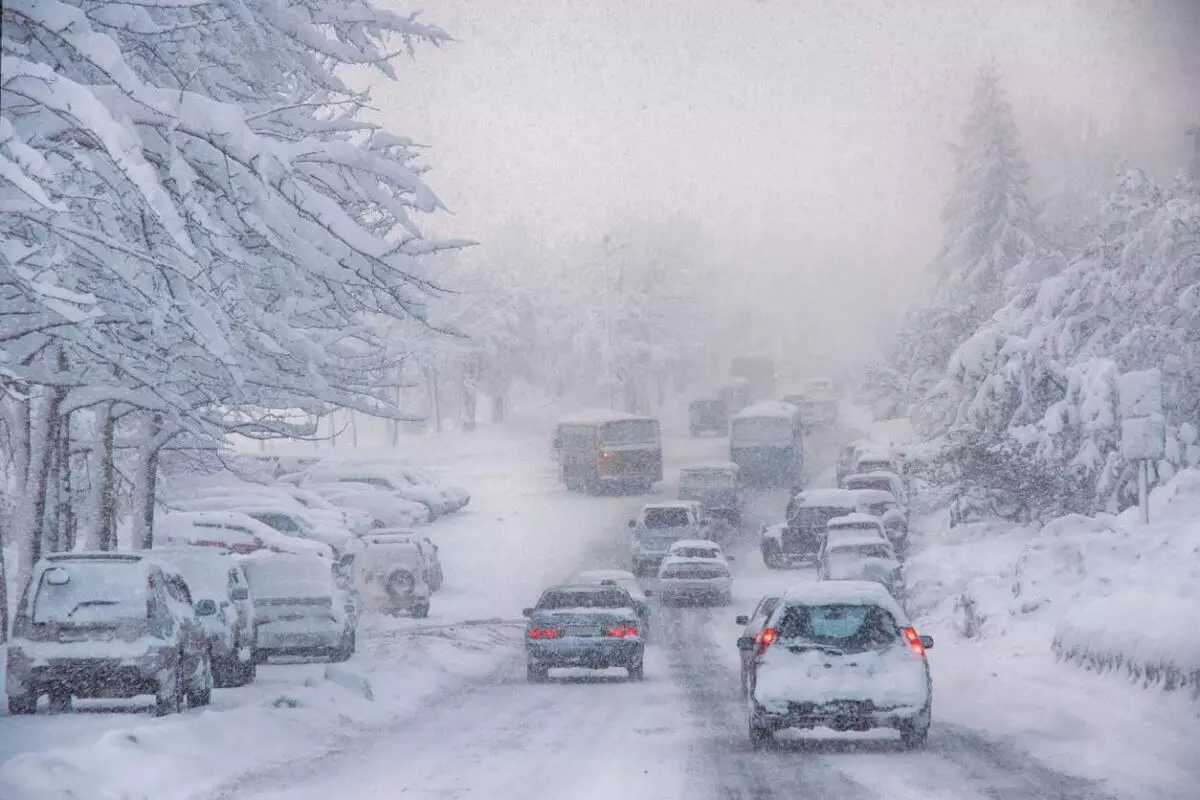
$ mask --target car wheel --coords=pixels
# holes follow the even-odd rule
[[[430,609],[430,605],[427,601],[414,606],[411,613],[414,618],[427,618]]]
[[[770,569],[781,569],[781,557],[780,552],[775,546],[769,546],[762,549],[762,554],[764,565]]]
[[[53,687],[48,691],[49,708],[52,713],[70,713],[72,704],[71,693],[63,687]]]
[[[755,724],[752,717],[749,723],[749,738],[752,749],[757,750],[762,750],[769,746],[773,740],[773,735],[769,728],[761,726]]]
[[[156,692],[154,712],[155,716],[163,716],[181,712],[183,703],[183,689],[177,667],[173,672],[170,680],[166,682],[160,682]]]
[[[644,680],[644,661],[639,659],[636,663],[627,667],[628,677],[630,681],[640,681]]]
[[[202,658],[199,675],[187,695],[187,701],[190,707],[196,708],[210,705],[213,685],[213,676],[211,658],[206,653]]]
[[[240,685],[239,665],[234,658],[218,658],[211,662],[213,688],[227,688]]]
[[[37,705],[39,694],[33,691],[20,695],[8,695],[7,703],[9,714],[14,716],[35,714],[37,709]]]
[[[910,723],[902,723],[900,730],[901,741],[904,747],[910,750],[923,748],[927,742],[929,726]]]
[[[545,683],[548,679],[548,668],[539,666],[531,662],[527,664],[527,681],[531,683]]]

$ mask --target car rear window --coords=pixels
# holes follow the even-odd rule
[[[683,547],[672,550],[674,555],[685,558],[715,559],[719,557],[720,552],[717,548],[694,547]]]
[[[894,617],[884,609],[873,605],[831,604],[827,605],[790,605],[785,608],[777,626],[777,639],[791,647],[808,643],[835,647],[847,651],[863,650],[892,643],[900,636]]]
[[[644,522],[646,527],[650,529],[661,529],[688,526],[691,521],[688,508],[678,507],[667,507],[665,508],[649,508],[644,510]]]
[[[824,527],[831,519],[852,513],[854,509],[842,507],[802,507],[794,508],[790,521],[793,526],[800,527]]]
[[[275,559],[266,558],[249,560],[243,566],[253,595],[257,598],[281,598],[309,596],[316,592],[326,595],[334,588],[332,572],[328,563],[318,558]]]
[[[863,472],[884,471],[890,471],[894,468],[891,462],[884,460],[879,460],[867,459],[865,460],[860,460],[857,465],[858,470]]]
[[[538,608],[548,610],[575,608],[621,608],[630,606],[630,598],[627,592],[615,590],[599,591],[561,591],[557,590],[544,593],[538,604]]]
[[[882,545],[869,545],[842,546],[834,548],[830,551],[832,555],[836,556],[869,558],[890,558],[891,554],[886,546]]]
[[[33,602],[31,619],[34,624],[54,624],[70,626],[108,625],[136,619],[145,619],[147,615],[147,581],[145,568],[137,562],[67,562],[58,564],[42,573]],[[56,585],[47,579],[50,571],[60,571],[67,576],[67,582]]]

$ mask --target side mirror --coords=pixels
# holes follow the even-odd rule
[[[632,529],[636,527],[637,524],[635,519],[630,519],[628,522],[628,527]]]
[[[729,562],[733,562],[736,561],[736,557],[732,555],[725,555],[725,559]]]
[[[926,635],[920,635],[918,638],[924,649],[928,650],[934,648],[934,641],[932,636]]]
[[[194,606],[195,614],[201,617],[208,616],[212,616],[216,614],[218,609],[215,601],[209,599],[206,599],[195,602]]]
[[[532,608],[523,608],[522,615],[527,618],[532,616],[534,609]]]
[[[735,620],[736,624],[744,626],[749,623],[749,615],[738,615]]]
[[[249,592],[247,588],[239,586],[234,588],[231,593],[231,599],[235,601],[245,601],[249,599]]]
[[[755,649],[756,645],[754,637],[749,636],[738,637],[737,644],[737,648],[741,651],[751,651]]]

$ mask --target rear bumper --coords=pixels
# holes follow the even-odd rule
[[[53,659],[46,663],[33,665],[17,656],[8,658],[7,693],[11,696],[41,694],[53,688],[64,689],[72,695],[83,698],[128,698],[144,694],[155,694],[161,682],[178,663],[177,651],[163,649],[138,658],[124,659]]]
[[[532,642],[526,644],[526,653],[528,662],[544,668],[563,667],[601,668],[616,667],[626,667],[640,663],[644,654],[644,644],[642,640],[634,638],[612,639],[583,643],[567,640],[556,642]]]
[[[345,626],[331,624],[327,625],[303,627],[284,624],[267,624],[257,627],[256,648],[260,653],[271,655],[284,655],[299,654],[336,648],[341,645],[347,632]]]
[[[789,703],[786,711],[768,711],[754,702],[752,706],[752,721],[755,727],[771,730],[780,730],[789,728],[808,729],[826,727],[838,731],[863,731],[882,728],[898,729],[921,718],[925,713],[923,708],[915,706],[902,706],[891,708],[878,708],[869,703],[865,704],[854,703],[818,705],[810,703]]]
[[[723,598],[731,593],[732,585],[732,579],[725,578],[710,580],[682,580],[660,579],[659,586],[660,595],[663,599],[676,600],[689,600]]]

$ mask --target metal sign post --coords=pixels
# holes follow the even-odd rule
[[[1156,369],[1125,373],[1118,378],[1122,438],[1121,443],[1122,455],[1134,464],[1137,470],[1138,496],[1142,522],[1149,524],[1149,475],[1151,462],[1163,459],[1165,455],[1165,422],[1163,411],[1161,370]]]

